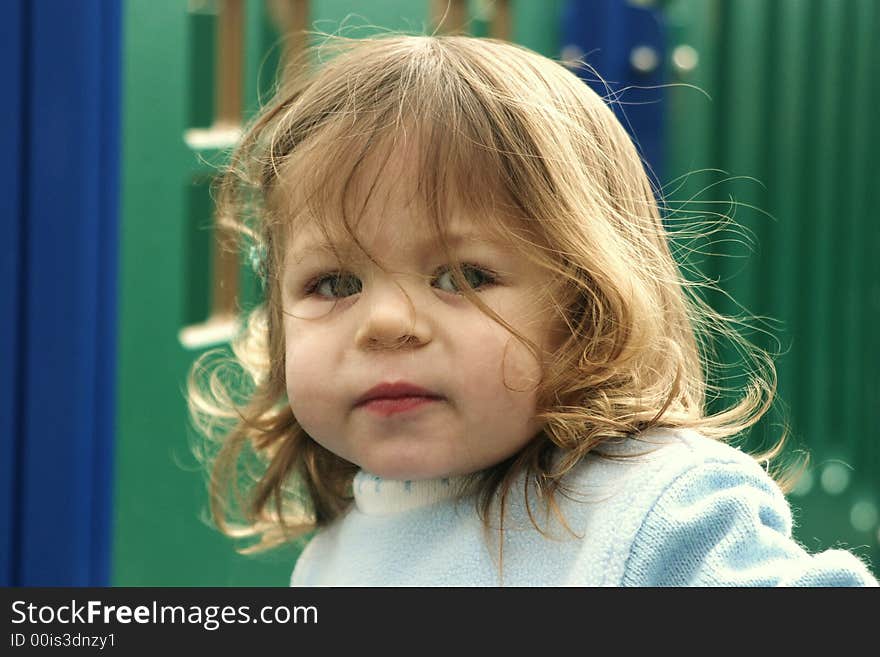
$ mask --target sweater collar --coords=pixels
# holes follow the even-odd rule
[[[366,515],[387,515],[432,505],[456,497],[460,492],[467,478],[463,476],[426,480],[408,480],[404,481],[384,479],[361,469],[353,478],[353,493],[357,510]]]

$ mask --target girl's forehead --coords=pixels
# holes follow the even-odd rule
[[[288,242],[288,253],[295,263],[313,254],[333,253],[346,257],[358,257],[362,247],[387,252],[406,250],[428,255],[443,248],[443,243],[452,248],[460,248],[473,245],[505,249],[513,247],[511,236],[507,231],[483,221],[477,221],[465,213],[456,213],[438,230],[427,218],[408,211],[396,211],[387,209],[383,212],[371,213],[359,217],[352,227],[354,235],[348,232],[338,221],[328,226],[311,217],[303,218],[291,227]]]
[[[310,153],[306,153],[280,172],[276,194],[284,202],[278,210],[286,229],[285,240],[291,248],[301,249],[310,245],[335,244],[343,248],[354,239],[369,243],[387,236],[415,240],[474,239],[502,243],[510,241],[513,233],[524,228],[525,222],[515,216],[509,203],[505,203],[503,190],[493,189],[488,180],[480,181],[481,190],[472,189],[479,174],[452,170],[436,171],[425,159],[419,148],[419,140],[412,139],[401,143],[392,142],[370,150],[354,163],[340,162],[336,167],[327,167],[325,159],[310,164]]]

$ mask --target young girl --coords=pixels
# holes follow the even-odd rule
[[[723,322],[695,293],[674,262],[651,185],[629,137],[599,96],[563,66],[511,43],[465,37],[388,36],[362,40],[332,39],[311,53],[318,66],[295,68],[274,99],[247,131],[220,186],[219,211],[256,245],[266,296],[233,346],[238,370],[208,357],[196,363],[190,383],[190,406],[199,428],[221,442],[213,457],[212,508],[218,525],[229,534],[258,536],[257,550],[318,530],[295,565],[292,585],[877,585],[865,564],[845,550],[810,555],[791,538],[792,517],[782,489],[762,468],[781,448],[753,457],[723,442],[752,426],[771,405],[775,383],[772,365],[756,366],[752,385],[738,403],[720,413],[706,413],[707,330]]]

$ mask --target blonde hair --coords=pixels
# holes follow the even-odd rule
[[[217,525],[229,535],[258,537],[247,550],[264,549],[330,523],[352,504],[351,481],[358,468],[318,445],[298,424],[287,402],[280,276],[287,237],[301,216],[316,221],[329,240],[342,232],[363,248],[352,229],[349,193],[356,179],[365,177],[366,160],[386,162],[395,149],[417,144],[417,197],[449,257],[443,222],[453,202],[554,275],[553,303],[569,329],[566,341],[547,361],[537,391],[537,416],[545,426],[521,452],[472,478],[485,527],[493,501],[500,498],[502,512],[511,485],[521,473],[554,511],[563,476],[601,444],[658,427],[693,428],[714,439],[728,439],[754,425],[773,403],[776,381],[771,357],[748,342],[697,294],[708,282],[688,282],[674,260],[655,193],[632,141],[602,98],[564,66],[512,43],[470,37],[389,35],[365,39],[330,38],[290,66],[273,99],[250,124],[217,185],[218,217],[264,251],[265,303],[252,312],[242,334],[232,344],[234,359],[206,353],[191,369],[188,394],[193,422],[209,440],[202,456],[211,463],[211,509]],[[736,404],[711,415],[705,410],[715,334],[731,339],[750,362],[751,381]],[[455,272],[467,298],[538,354],[538,349],[469,291],[460,270]],[[785,433],[770,450],[754,458],[767,463],[781,453]]]

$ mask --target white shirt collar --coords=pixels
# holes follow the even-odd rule
[[[468,478],[463,476],[426,480],[408,480],[404,481],[385,479],[360,469],[353,479],[353,491],[356,508],[365,515],[386,515],[431,505],[453,498],[459,495]]]

